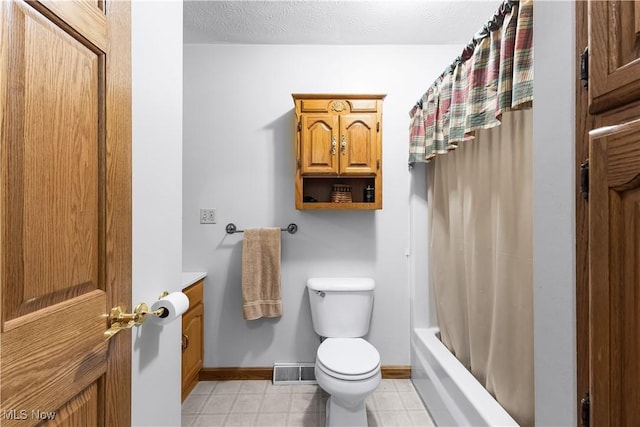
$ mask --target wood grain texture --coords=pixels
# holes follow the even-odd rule
[[[103,311],[106,297],[102,291],[96,290],[89,294],[78,297],[67,303],[55,305],[6,323],[0,355],[2,362],[2,387],[0,394],[3,409],[16,409],[25,410],[30,414],[34,411],[55,412],[81,391],[97,380],[105,372],[105,361],[107,357],[107,346],[102,337],[104,330],[104,322]],[[38,337],[27,341],[21,337]],[[4,420],[7,424],[11,426],[11,420]],[[38,421],[30,419],[32,425]]]
[[[640,0],[635,0],[634,3],[634,11],[635,29],[635,33],[637,37],[640,36]]]
[[[640,303],[640,264],[637,259],[640,252],[640,119],[631,122],[592,131],[590,156],[592,168],[590,211],[590,267],[591,363],[592,425],[639,425],[640,417],[634,409],[640,405],[640,393],[637,389],[640,373],[637,362],[640,358],[640,318],[637,314],[637,308]]]
[[[52,421],[47,424],[49,426],[73,427],[82,425],[91,426],[96,426],[100,425],[99,396],[98,387],[96,384],[92,384],[72,399],[64,406],[56,411],[55,416]]]
[[[326,202],[300,203],[301,209],[310,210],[363,210],[382,209],[382,201],[379,196],[374,203],[352,202],[344,202],[338,203]]]
[[[338,171],[339,131],[338,116],[325,114],[318,115],[312,114],[306,114],[301,117],[302,128],[301,143],[301,156],[302,160],[301,171],[301,175],[337,175]]]
[[[271,380],[273,376],[273,367],[221,367],[217,368],[205,367],[199,371],[199,381],[217,381],[240,380]]]
[[[273,367],[232,367],[210,368],[205,367],[201,369],[199,376],[199,381],[216,381],[239,380],[272,380],[273,376]],[[407,379],[411,378],[411,367],[407,365],[390,365],[381,367],[382,379]]]
[[[388,366],[381,366],[382,379],[411,379],[411,367],[407,365],[390,365]]]
[[[635,2],[616,0],[607,1],[589,0],[592,30],[589,35],[590,58],[589,71],[590,113],[595,114],[640,99],[640,80],[636,78],[640,73],[640,46],[637,40],[635,29]]]
[[[30,124],[23,140],[24,148],[23,169],[23,252],[24,268],[23,299],[28,300],[45,296],[50,293],[87,283],[98,286],[98,189],[97,180],[98,174],[99,126],[96,120],[100,106],[99,61],[95,54],[47,21],[33,16],[26,19],[25,26],[25,79],[32,83],[25,86],[25,122]],[[77,267],[71,269],[61,269],[56,266],[73,264]],[[56,70],[56,80],[47,78]]]
[[[131,33],[130,2],[126,0],[112,0],[105,4],[106,15],[109,22],[109,38],[107,52],[107,77],[105,82],[106,104],[108,113],[106,117],[106,192],[105,196],[106,212],[106,254],[110,268],[106,272],[105,282],[107,286],[107,307],[113,307],[120,304],[132,307],[131,296],[132,259],[131,244],[132,217],[131,178],[132,111],[131,96]],[[126,427],[131,426],[131,337],[129,333],[120,333],[110,340],[110,351],[104,383],[104,391],[107,401],[104,417],[105,426]]]
[[[194,307],[189,309],[182,317],[183,325],[182,327],[183,339],[185,339],[185,346],[182,351],[182,368],[183,400],[188,393],[188,388],[197,382],[200,371],[203,365],[203,341],[204,307],[202,303],[198,303]]]
[[[10,8],[13,24],[12,38],[7,38],[8,81],[12,82],[6,95],[12,100],[5,108],[5,138],[6,155],[3,169],[6,173],[4,190],[7,201],[4,233],[11,245],[5,252],[6,273],[11,276],[11,288],[3,300],[3,319],[9,319],[87,292],[98,287],[98,189],[94,182],[98,172],[99,126],[96,122],[100,101],[99,77],[101,70],[96,55],[25,4],[17,3]],[[57,268],[72,262],[77,266],[73,269]]]
[[[183,291],[189,300],[189,309],[182,315],[182,337],[184,341],[184,345],[182,351],[182,400],[184,400],[199,380],[199,373],[203,365],[204,355],[204,310],[203,299],[204,281],[201,280],[186,288]]]
[[[359,114],[347,114],[340,117],[340,144],[345,141],[345,147],[340,146],[340,176],[347,176],[362,175],[373,176],[377,173],[376,165],[376,161],[379,157],[377,151],[378,145],[376,128],[377,118],[377,114],[370,114],[363,113]]]
[[[610,345],[609,330],[610,308],[609,286],[605,286],[609,281],[609,246],[610,240],[608,226],[609,214],[608,191],[605,178],[596,181],[595,177],[606,177],[606,165],[602,160],[606,154],[602,143],[597,141],[590,146],[590,173],[591,177],[589,209],[590,223],[603,224],[599,229],[590,228],[589,232],[590,286],[589,290],[590,312],[590,355],[591,359],[590,368],[590,393],[592,397],[591,418],[591,424],[605,426],[612,425],[609,412],[610,380],[609,370],[610,362]],[[605,285],[593,286],[598,283]]]
[[[58,18],[76,34],[84,38],[91,43],[100,51],[105,52],[108,44],[107,37],[108,33],[106,16],[97,3],[83,0],[71,2],[72,1],[40,0],[38,2],[32,1],[30,4],[45,14],[47,9],[53,16]]]
[[[581,420],[581,412],[580,401],[589,389],[589,266],[588,262],[589,244],[588,201],[584,199],[581,189],[581,164],[589,157],[589,137],[588,132],[595,127],[594,118],[588,113],[589,97],[588,89],[584,88],[579,78],[580,74],[580,63],[576,60],[576,116],[575,164],[574,162],[575,171],[576,241],[576,347],[577,383],[575,400],[577,410],[576,419]],[[587,2],[580,1],[575,3],[576,9],[576,48],[575,57],[579,58],[588,43],[588,6]]]

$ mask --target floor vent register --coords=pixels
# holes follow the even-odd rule
[[[275,363],[273,371],[273,385],[280,385],[311,384],[317,384],[315,376],[314,367],[314,363]]]

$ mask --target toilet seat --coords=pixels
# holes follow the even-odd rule
[[[353,381],[366,379],[378,374],[380,367],[380,355],[374,346],[361,338],[328,338],[323,341],[317,351],[316,366],[328,375],[341,380]]]

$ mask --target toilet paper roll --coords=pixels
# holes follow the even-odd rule
[[[151,312],[161,308],[165,309],[163,314],[157,317],[153,316],[156,322],[166,324],[171,322],[182,315],[189,307],[189,299],[183,292],[174,292],[158,300],[151,305]]]

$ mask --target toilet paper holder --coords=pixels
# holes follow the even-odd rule
[[[124,309],[120,306],[113,307],[108,317],[108,321],[109,329],[104,332],[104,338],[108,340],[119,332],[126,329],[130,329],[136,326],[141,326],[149,315],[162,318],[167,316],[168,313],[166,309],[162,307],[153,311],[149,311],[149,306],[143,302],[137,305],[132,313],[126,313],[126,308]],[[161,299],[170,294],[164,290],[158,299]]]

